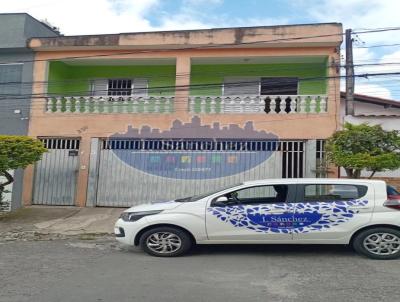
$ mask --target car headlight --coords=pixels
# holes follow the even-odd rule
[[[146,216],[158,214],[162,212],[162,210],[156,210],[154,211],[133,212],[123,212],[120,216],[120,218],[124,221],[129,221],[131,222],[136,221]]]

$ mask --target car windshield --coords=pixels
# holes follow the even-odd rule
[[[387,195],[400,195],[400,194],[393,186],[387,185]]]
[[[227,189],[233,188],[237,186],[242,185],[242,183],[240,183],[238,184],[232,185],[228,187],[223,188],[202,194],[178,199],[174,200],[177,202],[192,202],[197,201],[210,195],[212,195],[221,191],[223,191]]]

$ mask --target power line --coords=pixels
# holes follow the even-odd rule
[[[25,63],[34,62],[48,61],[57,60],[55,61],[70,59],[90,58],[97,57],[104,57],[125,55],[129,54],[161,52],[178,51],[192,50],[201,49],[205,49],[220,48],[224,46],[229,46],[248,45],[262,43],[281,42],[285,41],[300,40],[316,38],[328,37],[337,36],[342,36],[346,33],[338,33],[336,34],[315,35],[307,36],[296,37],[286,38],[282,38],[266,40],[261,40],[248,42],[232,43],[227,43],[215,45],[203,45],[195,47],[176,48],[172,48],[155,50],[139,50],[127,52],[123,52],[108,54],[104,54],[81,56],[73,56],[54,59],[45,59],[23,60],[11,62],[0,62],[0,64]],[[353,32],[353,34],[364,34],[380,32],[389,31],[395,31],[400,30],[400,27],[389,27],[385,28],[371,29],[363,31]]]
[[[221,87],[224,83],[218,82],[219,83],[196,84],[182,85],[164,86],[145,88],[141,88],[144,90],[174,89],[174,91],[181,91],[178,89],[185,89],[186,92],[190,88],[203,88],[205,89],[215,87]],[[382,72],[380,73],[370,73],[356,74],[352,77],[362,78],[366,78],[378,76],[400,75],[400,72]],[[337,79],[346,78],[349,76],[343,75],[338,75],[336,76],[313,77],[303,78],[298,78],[298,81],[314,81],[330,79]],[[239,87],[245,84],[257,84],[261,82],[258,80],[256,81],[245,81],[237,82],[228,84],[233,87],[237,86]],[[33,96],[38,95],[42,97],[59,96],[59,93],[46,93],[48,94],[41,93],[31,94],[27,94],[24,96]],[[0,94],[0,97],[20,97],[25,95],[17,94]],[[70,91],[69,93],[75,92],[76,93],[83,93],[87,94],[89,92],[86,90],[82,91]],[[278,83],[283,83],[281,82],[275,82]]]
[[[236,73],[237,69],[234,68],[230,69],[226,69],[222,72],[209,71],[207,72],[198,72],[190,73],[172,74],[142,75],[137,77],[149,79],[168,78],[172,79],[177,78],[183,78],[196,77],[202,75],[218,75],[231,76],[226,73],[232,71]],[[24,85],[28,86],[37,85],[52,85],[75,84],[84,83],[86,84],[94,81],[90,79],[66,79],[68,80],[50,81],[37,81],[19,82],[15,81],[9,82],[0,82],[0,86],[4,86],[8,85],[11,86],[17,86]],[[347,65],[340,65],[330,64],[328,67],[324,66],[319,68],[315,66],[302,66],[300,67],[296,66],[290,67],[269,68],[257,70],[252,69],[250,70],[246,70],[240,69],[240,72],[245,72],[246,74],[250,74],[254,73],[262,77],[261,72],[282,71],[294,71],[307,69],[312,70],[316,70],[330,68],[338,68],[336,67],[345,68]],[[382,62],[380,63],[373,63],[357,64],[353,64],[354,67],[375,66],[381,66],[400,65],[400,62]],[[245,75],[244,77],[250,77],[253,75]],[[298,64],[305,64],[303,63],[295,63]],[[318,64],[317,62],[312,64]],[[274,77],[273,75],[269,77]]]
[[[177,51],[181,51],[202,49],[206,49],[221,48],[225,46],[232,46],[249,45],[263,43],[281,42],[285,41],[300,40],[316,38],[330,37],[335,36],[343,36],[345,33],[338,33],[336,34],[315,35],[307,36],[296,37],[286,38],[282,38],[267,40],[261,40],[248,42],[232,43],[226,43],[214,45],[203,45],[194,47],[174,48],[169,48],[154,50],[139,50],[127,52],[123,52],[107,54],[90,55],[82,56],[73,56],[65,57],[54,59],[43,59],[23,60],[11,62],[0,62],[0,64],[25,63],[35,62],[50,61],[57,61],[71,59],[91,58],[102,57],[116,56],[133,54],[144,53],[155,53]]]
[[[234,68],[224,68],[224,70],[220,72],[216,71],[181,73],[176,74],[174,73],[167,73],[151,75],[142,75],[132,76],[132,78],[139,77],[137,78],[154,79],[165,78],[176,79],[195,77],[203,75],[211,75],[232,76],[226,72],[238,72],[238,69]],[[262,72],[291,71],[316,70],[315,71],[321,70],[325,71],[327,67],[328,68],[336,68],[336,64],[329,64],[329,66],[323,65],[319,63],[311,63],[314,65],[321,65],[319,66],[297,66],[277,67],[273,68],[269,67],[264,69],[254,70],[254,68],[248,70],[246,69],[239,69],[240,73],[245,72],[250,74],[254,73],[261,74]],[[9,82],[0,82],[0,86],[3,85],[19,85],[21,84],[30,86],[39,84],[42,85],[55,85],[59,84],[60,85],[68,83],[90,83],[93,79],[65,79],[67,80],[62,80],[54,81],[56,80],[46,81],[35,81],[19,82],[15,81]],[[300,64],[305,65],[307,63],[293,63],[296,64]],[[246,75],[239,77],[247,77]],[[249,64],[249,68],[252,66]],[[270,76],[274,78],[274,75]]]
[[[354,47],[352,48],[362,49],[367,48],[365,49],[372,48],[389,47],[393,47],[400,46],[400,43],[396,43],[392,44],[385,44],[365,46],[360,46]]]

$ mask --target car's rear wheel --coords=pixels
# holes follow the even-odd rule
[[[400,231],[391,228],[383,227],[373,228],[363,231],[356,235],[353,242],[353,247],[357,252],[366,256],[373,259],[379,259],[383,260],[396,259],[400,257]]]
[[[154,256],[163,257],[173,257],[182,255],[186,253],[191,247],[193,243],[191,238],[189,234],[185,231],[178,228],[170,227],[155,227],[143,233],[140,239],[140,245],[143,250],[147,253]]]

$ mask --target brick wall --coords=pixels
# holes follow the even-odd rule
[[[377,179],[386,181],[386,183],[391,185],[395,187],[396,187],[396,189],[400,191],[400,177],[374,177],[371,179]]]

